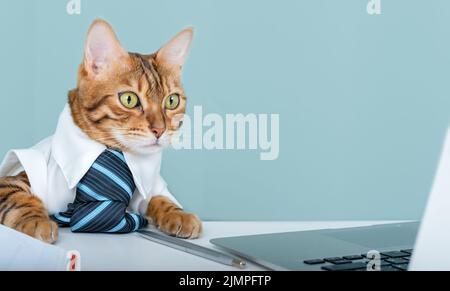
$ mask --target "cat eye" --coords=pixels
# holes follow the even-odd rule
[[[180,104],[180,96],[177,94],[173,94],[169,96],[168,96],[165,101],[165,108],[169,110],[174,110],[178,108]]]
[[[127,108],[129,109],[133,109],[140,105],[140,102],[138,97],[135,93],[131,92],[125,92],[119,94],[119,99],[122,105]]]

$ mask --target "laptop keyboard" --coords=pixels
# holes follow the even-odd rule
[[[319,259],[304,260],[304,263],[308,265],[320,265],[322,270],[331,271],[367,271],[367,266],[369,261],[367,258],[367,254],[363,254],[359,255],[352,255],[340,257],[334,257]],[[380,267],[381,271],[407,271],[409,262],[413,249],[406,249],[406,250],[383,252],[380,253],[381,262],[380,263]]]

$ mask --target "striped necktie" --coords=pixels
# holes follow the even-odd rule
[[[51,218],[63,227],[70,227],[73,232],[106,233],[127,233],[135,231],[147,225],[148,221],[143,217],[139,215],[127,212],[128,205],[136,188],[133,177],[124,157],[123,153],[112,149],[106,149],[97,159],[79,183],[76,190],[76,196],[74,202],[68,205],[68,210],[51,216]]]

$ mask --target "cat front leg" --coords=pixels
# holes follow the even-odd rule
[[[159,229],[168,234],[174,236],[187,239],[196,239],[202,234],[202,221],[194,214],[186,213],[168,198],[163,196],[156,196],[150,200],[147,210],[147,216]]]
[[[56,223],[50,219],[47,211],[43,203],[39,198],[32,194],[29,182],[25,172],[23,172],[17,176],[0,178],[0,224],[11,228],[47,243],[54,243],[58,238],[58,227]]]

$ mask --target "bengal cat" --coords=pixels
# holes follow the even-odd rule
[[[172,135],[178,131],[181,125],[180,117],[185,113],[186,99],[181,83],[181,70],[193,36],[193,29],[186,29],[180,33],[161,49],[153,54],[147,55],[126,52],[120,44],[111,26],[103,20],[96,20],[92,25],[87,36],[84,59],[79,68],[77,88],[69,92],[68,102],[70,106],[74,123],[90,138],[107,146],[116,148],[122,151],[140,151],[142,145],[150,140],[159,140],[159,145],[168,146]],[[0,178],[0,223],[48,243],[56,242],[58,235],[58,225],[50,219],[42,201],[33,194],[26,172],[23,172],[17,176]],[[148,205],[146,214],[150,221],[157,225],[164,232],[184,238],[197,238],[201,234],[202,224],[197,216],[185,212],[174,203],[164,196],[154,196]],[[121,90],[125,87],[134,89],[124,94]]]

